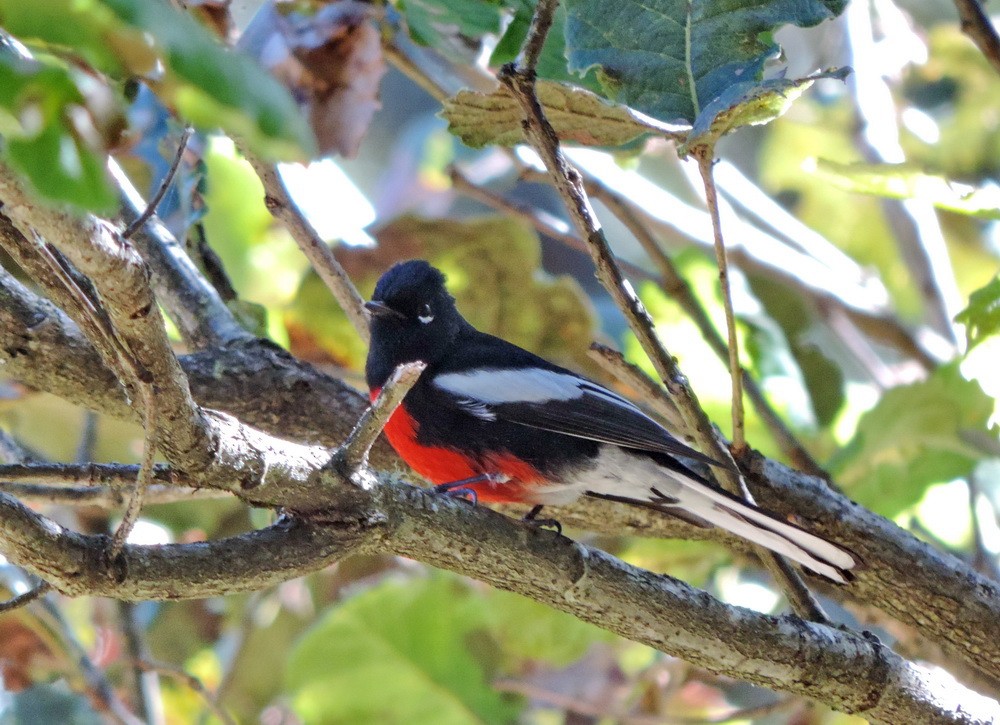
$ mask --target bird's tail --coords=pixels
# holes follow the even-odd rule
[[[844,584],[854,579],[850,570],[858,565],[858,559],[849,551],[793,524],[783,521],[755,506],[739,500],[727,492],[705,483],[678,475],[675,479],[684,484],[670,496],[664,496],[653,489],[649,500],[644,501],[631,498],[596,494],[597,497],[616,500],[626,503],[656,509],[702,526],[717,526],[797,562],[807,569],[834,582]]]

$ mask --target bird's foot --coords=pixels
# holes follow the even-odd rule
[[[538,514],[542,511],[544,505],[535,505],[522,519],[522,521],[536,528],[549,528],[554,529],[557,535],[562,535],[562,528],[561,524],[558,520],[551,518],[538,518]]]
[[[511,479],[504,474],[495,474],[489,473],[434,486],[432,490],[436,493],[469,501],[473,505],[478,505],[478,496],[472,485],[481,483],[502,484]]]

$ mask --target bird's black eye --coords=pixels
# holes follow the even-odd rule
[[[430,323],[434,318],[433,312],[429,304],[423,304],[421,307],[418,315],[418,319],[421,323],[426,324]]]

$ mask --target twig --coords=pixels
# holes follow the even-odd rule
[[[245,144],[238,143],[238,148],[255,170],[264,186],[266,206],[275,217],[285,224],[293,238],[346,314],[361,339],[367,344],[370,336],[367,316],[365,312],[363,299],[328,245],[318,234],[301,212],[289,194],[275,165],[265,162],[249,150]]]
[[[712,220],[716,257],[719,270],[719,277],[727,326],[728,340],[728,356],[732,390],[732,446],[734,457],[740,459],[746,450],[745,427],[742,387],[742,368],[740,364],[736,324],[729,279],[729,268],[725,244],[722,233],[717,194],[712,168],[713,163],[712,148],[701,148],[695,154],[703,182],[706,195],[706,202]]]
[[[63,644],[71,656],[71,660],[77,664],[88,686],[96,698],[118,721],[127,725],[150,725],[134,715],[124,704],[110,684],[101,669],[97,667],[57,605],[48,597],[43,597],[39,604],[58,632]]]
[[[176,679],[200,695],[211,712],[225,725],[236,725],[236,720],[222,707],[216,701],[215,697],[199,678],[174,665],[142,659],[136,662],[137,667],[146,672],[156,673]]]
[[[16,609],[26,605],[44,595],[53,588],[49,583],[43,581],[30,589],[5,601],[0,602],[0,613],[5,613]]]
[[[155,214],[158,207],[173,181],[178,170],[188,143],[194,131],[193,127],[187,126],[180,137],[174,159],[164,176],[155,194],[148,202],[144,211],[135,219],[129,225],[122,233],[122,238],[128,240]]]
[[[727,362],[729,358],[728,348],[706,311],[670,258],[663,250],[647,225],[635,213],[622,197],[597,180],[590,179],[585,182],[588,193],[602,202],[630,231],[660,271],[660,284],[669,297],[678,303],[699,329],[704,340],[723,362]],[[743,387],[760,417],[768,427],[782,451],[798,470],[829,480],[829,476],[801,443],[770,403],[763,391],[748,371],[743,368],[742,376]]]
[[[979,0],[954,0],[960,19],[962,31],[971,38],[997,72],[1000,73],[1000,38],[989,17],[984,10]]]
[[[140,472],[140,466],[132,464],[103,464],[86,462],[77,464],[53,463],[21,463],[0,465],[0,481],[45,484],[57,482],[72,485],[82,485],[88,487],[102,486],[118,489],[133,486]],[[175,470],[165,465],[156,465],[152,472],[152,478],[158,482],[178,485],[182,484]]]
[[[186,343],[196,349],[211,346],[221,346],[253,337],[251,333],[240,325],[215,288],[205,280],[181,245],[159,219],[154,215],[135,232],[131,240],[152,272],[152,282],[158,298],[176,325]],[[135,219],[148,207],[141,195],[118,164],[111,158],[108,165],[109,172],[119,188],[122,218],[127,222]]]
[[[343,462],[347,471],[355,471],[366,463],[369,451],[398,406],[426,368],[426,364],[422,362],[403,363],[396,368],[375,399],[359,420],[347,438],[334,454],[335,459]]]
[[[453,164],[449,169],[449,176],[456,191],[487,206],[525,220],[533,226],[537,232],[558,241],[568,247],[586,254],[590,253],[588,245],[578,236],[558,227],[555,223],[544,218],[542,214],[510,201],[502,196],[475,184]],[[641,267],[616,257],[619,264],[633,276],[642,279],[651,280],[655,278]]]
[[[147,648],[140,625],[137,619],[134,602],[118,601],[115,605],[117,616],[125,642],[125,649],[134,692],[135,703],[140,709],[147,725],[163,725],[165,719],[157,671],[144,668],[140,665],[148,656]]]
[[[68,486],[10,482],[0,480],[0,492],[6,493],[24,501],[36,503],[51,503],[55,504],[97,506],[107,508],[115,508],[128,504],[127,493],[119,489],[103,486]],[[183,502],[213,500],[231,498],[232,494],[223,491],[172,486],[152,485],[146,489],[144,500],[145,504],[161,504]]]
[[[600,343],[595,342],[590,345],[590,357],[596,361],[614,377],[624,383],[637,389],[642,395],[642,401],[651,407],[670,424],[675,431],[684,431],[686,424],[676,405],[663,388],[645,374],[639,367],[628,361],[620,352]]]
[[[532,18],[531,24],[520,52],[517,63],[524,72],[533,76],[545,42],[554,20],[554,16],[559,0],[539,0]]]
[[[128,502],[121,521],[114,531],[109,549],[110,560],[117,559],[140,514],[146,493],[152,481],[155,455],[157,448],[157,433],[158,429],[156,400],[152,385],[142,385],[140,389],[143,405],[143,421],[144,433],[143,454],[138,474],[128,494]]]
[[[509,63],[500,70],[499,77],[521,106],[524,114],[523,126],[526,138],[542,159],[581,236],[587,240],[599,279],[621,310],[664,382],[705,452],[723,461],[732,463],[732,457],[718,437],[672,358],[656,336],[652,320],[618,267],[588,199],[580,173],[570,165],[562,152],[558,138],[544,114],[535,91],[534,69],[530,67],[520,69]],[[796,572],[769,551],[761,550],[761,558],[783,588],[793,608],[801,616],[821,622],[830,621]],[[542,0],[536,7],[534,20],[523,47],[531,48],[545,41],[533,36],[551,25],[551,20],[537,19],[538,14],[553,14],[556,6],[555,0]],[[719,472],[728,489],[752,502],[749,491],[733,466],[732,470],[723,469]]]
[[[740,245],[728,249],[731,260],[749,273],[759,274],[795,291],[807,300],[839,307],[869,336],[885,343],[918,360],[926,369],[933,369],[940,361],[894,315],[888,305],[888,296],[881,288],[874,290],[854,284],[847,284],[826,265],[754,227],[744,228]],[[714,245],[710,219],[706,210],[688,204],[662,189],[656,189],[657,197],[653,206],[646,207],[636,204],[627,194],[617,190],[625,187],[635,172],[625,172],[615,167],[611,174],[603,173],[600,179],[585,169],[581,172],[588,187],[598,184],[619,195],[620,200],[649,228],[665,239],[679,239],[707,247]],[[520,177],[530,180],[542,178],[544,174],[521,164]],[[922,333],[932,332],[925,328]]]

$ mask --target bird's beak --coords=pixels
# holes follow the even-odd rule
[[[364,308],[368,311],[370,318],[393,318],[402,319],[404,315],[381,302],[375,301],[368,301],[364,303]]]

